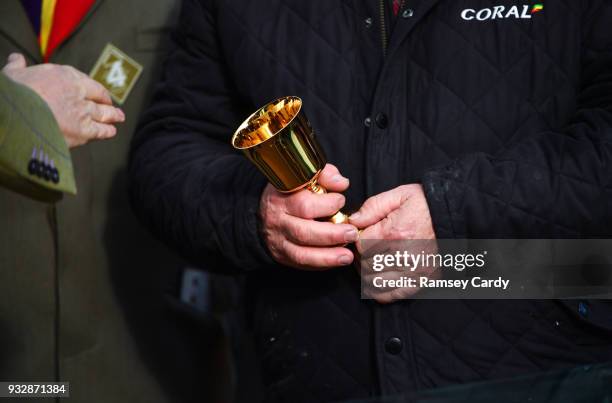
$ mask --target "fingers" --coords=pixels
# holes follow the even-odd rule
[[[349,182],[347,178],[342,177],[337,168],[331,164],[327,164],[319,176],[318,182],[324,187],[330,191],[330,193],[320,194],[315,194],[306,190],[294,193],[286,198],[285,212],[292,216],[307,219],[312,219],[329,217],[335,214],[344,206],[345,202],[344,196],[335,192],[341,192],[348,188]]]
[[[115,136],[117,132],[117,130],[115,126],[92,121],[90,124],[89,134],[91,139],[101,139],[99,140],[111,138]]]
[[[125,121],[125,116],[122,110],[118,108],[111,106],[103,104],[93,104],[92,109],[91,116],[93,120],[102,123],[111,124],[116,123],[120,123]]]
[[[92,140],[98,139],[99,140],[111,138],[116,135],[117,130],[114,124],[124,121],[125,117],[121,110],[112,106],[102,104],[98,104],[92,101],[83,101],[78,105],[88,117],[78,131],[69,142],[74,144],[74,146],[85,144]]]
[[[344,247],[338,246],[357,238],[356,228],[350,225],[314,221],[294,216],[287,213],[288,205],[295,215],[296,211],[306,216],[314,216],[308,209],[306,201],[332,200],[326,212],[324,208],[318,212],[324,215],[338,208],[344,203],[344,199],[341,195],[335,194],[317,195],[304,190],[303,195],[287,195],[278,193],[271,185],[267,185],[261,197],[259,214],[262,221],[262,234],[269,251],[275,260],[284,265],[302,269],[323,270],[351,264],[354,258],[352,252]]]
[[[99,103],[108,105],[112,105],[112,100],[108,91],[106,88],[96,81],[84,75],[81,79],[81,84],[85,90],[85,99],[93,101]]]
[[[2,69],[6,72],[9,72],[14,70],[23,68],[27,67],[27,64],[25,59],[23,55],[19,53],[11,53],[8,57],[6,66]]]
[[[345,199],[343,195],[337,193],[315,194],[307,190],[303,190],[291,195],[287,198],[286,207],[286,211],[289,215],[306,219],[322,218],[331,216],[341,209],[345,203]]]
[[[367,228],[367,229],[360,232],[358,241],[355,242],[355,246],[358,253],[363,257],[369,257],[374,255],[387,253],[390,249],[393,241],[386,240],[382,221],[376,224]]]
[[[318,179],[318,183],[326,189],[331,192],[344,192],[349,186],[349,180],[341,175],[337,167],[331,164],[326,164]]]
[[[323,248],[299,246],[285,240],[284,250],[289,260],[294,267],[321,270],[328,269],[334,267],[351,265],[354,257],[351,251],[343,247],[327,248]]]
[[[66,65],[58,65],[57,68],[67,75],[67,79],[77,85],[82,92],[82,96],[84,99],[93,101],[97,103],[112,105],[112,100],[108,91],[104,86],[72,66]]]
[[[342,224],[334,224],[330,222],[321,222],[293,217],[288,217],[285,223],[286,235],[292,242],[298,245],[313,246],[326,246],[341,245],[354,242],[358,239],[358,231],[354,226]]]
[[[359,228],[366,228],[378,222],[395,210],[398,209],[405,199],[404,186],[399,187],[369,198],[362,206],[359,211],[350,216],[350,222]]]

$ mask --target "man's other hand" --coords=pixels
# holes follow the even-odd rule
[[[305,270],[323,270],[335,267],[351,265],[354,253],[342,245],[358,240],[358,230],[352,225],[317,221],[314,219],[330,217],[345,205],[345,197],[339,193],[345,191],[349,185],[349,180],[341,175],[335,166],[328,163],[320,175],[318,181],[330,193],[324,194],[315,194],[307,190],[286,194],[280,193],[269,183],[262,194],[260,206],[260,215],[263,225],[263,235],[268,248],[274,259],[281,264]]]
[[[44,64],[27,67],[25,59],[21,54],[14,53],[9,56],[7,65],[3,68],[3,72],[13,80],[27,86],[33,90],[48,104],[69,147],[81,146],[93,140],[111,138],[117,133],[114,124],[125,121],[125,115],[121,110],[112,106],[112,101],[108,92],[103,86],[83,73],[70,66]]]
[[[379,272],[372,269],[372,259],[375,255],[393,253],[398,251],[418,254],[422,252],[431,253],[437,253],[436,238],[426,198],[420,184],[411,184],[401,186],[368,199],[357,213],[351,215],[350,222],[362,230],[359,241],[356,245],[360,257],[361,265],[360,272],[365,284],[371,284],[374,277],[381,277],[386,280],[397,280],[402,277],[415,277],[425,276],[436,278],[439,274],[435,267],[420,266],[411,271],[404,268],[391,267]],[[381,303],[388,303],[401,299],[409,298],[419,291],[419,287],[411,288],[379,289],[372,287],[365,287],[363,293]]]

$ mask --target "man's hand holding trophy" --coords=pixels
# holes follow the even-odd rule
[[[232,139],[232,145],[244,153],[270,181],[263,193],[260,206],[264,239],[272,255],[279,263],[303,269],[320,270],[349,265],[353,262],[354,254],[345,245],[358,240],[358,232],[356,227],[348,223],[348,216],[340,211],[346,201],[341,193],[349,187],[349,180],[343,177],[335,166],[326,163],[326,158],[302,109],[302,100],[297,97],[284,97],[268,104],[251,115],[238,129]]]
[[[260,209],[264,238],[272,256],[281,264],[302,269],[321,270],[350,265],[354,261],[355,253],[345,246],[360,239],[359,229],[363,229],[363,235],[370,239],[389,240],[411,239],[436,240],[426,199],[421,184],[404,185],[372,197],[350,218],[340,210],[346,202],[341,193],[349,187],[349,180],[343,177],[335,166],[327,164],[325,155],[302,108],[302,100],[298,97],[290,96],[281,98],[266,105],[247,118],[237,130],[232,138],[232,145],[243,152],[270,181],[261,198]],[[364,260],[368,260],[370,252],[363,250],[363,245],[358,244],[356,249]]]

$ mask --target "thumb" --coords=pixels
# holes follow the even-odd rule
[[[399,208],[404,200],[404,193],[402,190],[402,186],[382,193],[369,198],[362,206],[359,211],[350,216],[350,223],[360,228],[365,228],[375,224],[380,221],[394,211]]]
[[[27,65],[26,61],[23,55],[18,53],[11,53],[7,59],[7,63],[3,70],[6,71],[11,71],[13,70],[25,68]]]
[[[321,185],[330,192],[343,192],[348,188],[349,184],[349,180],[341,175],[337,167],[329,163],[325,165],[318,179],[319,184]]]

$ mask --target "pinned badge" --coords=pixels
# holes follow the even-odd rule
[[[123,104],[129,95],[135,84],[142,72],[143,66],[130,57],[109,42],[106,46],[91,72],[90,77],[102,84],[110,93],[112,98],[119,104]]]

